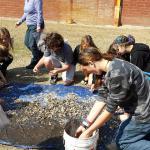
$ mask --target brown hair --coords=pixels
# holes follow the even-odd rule
[[[0,30],[0,43],[1,47],[6,47],[7,50],[9,50],[13,49],[13,39],[11,37],[9,32],[7,28],[3,27],[1,27]]]
[[[62,36],[59,34],[55,32],[51,32],[53,33],[47,33],[45,40],[45,43],[49,49],[58,48],[62,48],[64,44],[64,40]]]
[[[89,44],[90,47],[94,47],[97,48],[97,47],[94,42],[91,36],[90,35],[86,35],[82,37],[80,47],[80,51],[84,50],[83,49],[82,45],[86,42],[85,41]]]
[[[87,66],[89,63],[89,61],[100,61],[102,59],[110,60],[110,61],[114,58],[112,56],[107,54],[108,53],[101,53],[99,49],[98,51],[98,49],[93,47],[88,47],[90,48],[85,49],[80,53],[79,58],[79,63],[84,66]]]
[[[122,59],[121,55],[116,51],[118,51],[118,47],[114,44],[112,43],[109,47],[106,53],[107,53],[107,54],[112,56],[112,58],[121,58]]]

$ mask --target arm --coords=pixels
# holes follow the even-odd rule
[[[33,70],[33,72],[39,72],[39,69],[42,68],[40,67],[44,65],[44,56],[43,56],[36,65]]]
[[[17,23],[16,22],[16,27],[20,26],[26,19],[26,18],[28,14],[24,12],[24,13]],[[24,7],[26,5],[24,2]]]
[[[130,87],[128,83],[127,77],[125,76],[117,76],[112,78],[111,77],[111,81],[110,79],[107,84],[108,84],[109,89],[108,90],[110,91],[107,97],[107,99],[106,110],[102,112],[102,113],[90,127],[82,133],[80,138],[86,138],[92,135],[93,132],[98,128],[104,125],[104,123],[108,121],[112,116],[113,114],[116,110],[118,106],[118,103],[125,101],[129,91]],[[94,120],[89,120],[92,121]]]
[[[91,136],[95,130],[103,126],[105,122],[106,122],[111,118],[113,114],[109,112],[106,110],[103,112],[102,113],[90,127],[86,130],[84,130],[86,131],[82,133],[79,138],[87,138]]]
[[[41,0],[36,0],[35,3],[35,8],[37,12],[37,30],[40,29],[41,29],[41,25],[43,20],[43,1]]]
[[[96,101],[91,110],[88,116],[87,117],[88,122],[89,122],[93,123],[97,117],[102,111],[104,108],[106,104],[104,102],[100,101]],[[80,133],[82,133],[86,130],[85,129],[82,124],[76,131],[75,136],[78,137],[82,134]]]
[[[145,59],[146,59],[146,55],[143,59],[143,53],[140,53],[140,51],[138,52],[139,51],[135,52],[134,52],[132,56],[131,54],[131,58],[130,62],[138,67],[142,70],[144,70],[144,66],[146,66],[145,61],[144,63],[144,59]]]
[[[0,70],[0,77],[4,83],[5,85],[7,82],[7,81],[2,72]]]
[[[67,64],[65,64],[65,66],[64,64],[62,68],[54,68],[54,70],[50,71],[50,74],[55,75],[62,72],[69,70],[71,65]]]
[[[26,18],[28,14],[26,13],[24,13],[22,17],[20,19],[18,23],[22,24],[26,19]]]
[[[106,104],[105,103],[100,101],[96,101],[91,110],[88,116],[87,115],[87,119],[91,122],[95,122],[94,121],[97,117],[102,111],[104,108]]]

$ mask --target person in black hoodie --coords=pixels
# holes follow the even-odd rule
[[[150,72],[150,49],[148,45],[141,43],[137,43],[135,42],[135,38],[132,36],[131,35],[127,36],[122,35],[120,36],[119,36],[114,40],[113,44],[116,49],[117,53],[119,53],[124,58],[125,58],[124,56],[128,54],[130,54],[130,57],[128,57],[127,61],[129,61],[138,67],[145,72]]]

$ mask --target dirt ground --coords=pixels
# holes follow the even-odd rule
[[[118,28],[110,26],[89,26],[85,25],[67,24],[58,23],[50,22],[46,22],[46,27],[45,32],[49,32],[56,31],[62,34],[64,37],[72,47],[74,49],[76,45],[80,44],[81,38],[81,37],[85,35],[85,34],[89,34],[92,36],[95,43],[100,49],[102,52],[106,51],[113,40],[116,36],[124,34],[126,35],[130,34],[134,36],[135,36],[137,42],[141,42],[150,45],[150,28],[146,27],[124,26]],[[13,50],[14,59],[13,63],[9,66],[8,71],[8,75],[7,77],[9,82],[17,82],[30,83],[45,84],[49,84],[49,78],[45,71],[39,74],[35,74],[30,70],[26,70],[25,67],[30,61],[31,54],[30,53],[25,47],[23,43],[26,27],[25,25],[19,26],[21,27],[17,29],[16,30],[15,25],[16,20],[10,20],[0,19],[0,26],[4,26],[8,28],[11,34],[14,39],[14,52]],[[1,145],[0,146],[0,150],[16,150],[17,148]],[[80,81],[80,77],[78,75],[77,79]]]

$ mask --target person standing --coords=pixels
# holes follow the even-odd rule
[[[25,67],[28,69],[33,69],[34,67],[38,62],[43,55],[43,53],[39,50],[37,46],[37,42],[39,39],[40,34],[44,28],[43,10],[42,5],[43,5],[43,1],[41,0],[25,0],[24,8],[24,12],[23,16],[20,19],[16,24],[16,27],[20,26],[24,21],[26,21],[27,27],[26,35],[25,36],[25,40],[24,42],[27,47],[32,53],[32,58],[30,64]]]

